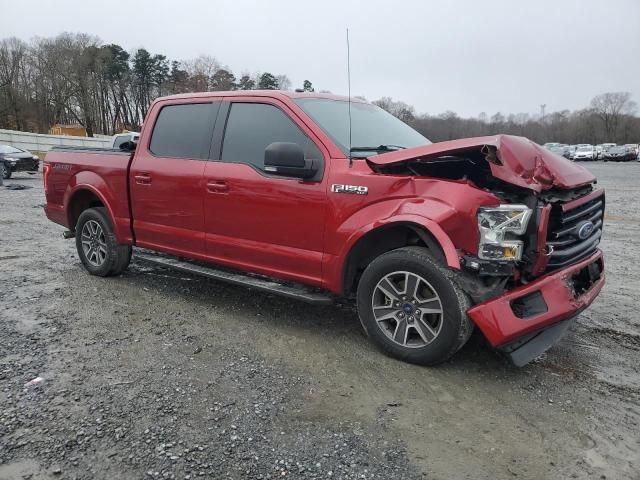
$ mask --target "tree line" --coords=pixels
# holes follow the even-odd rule
[[[629,92],[610,92],[595,96],[587,107],[576,111],[562,110],[543,115],[533,115],[522,113],[505,115],[499,112],[490,116],[482,112],[475,118],[462,118],[451,110],[438,115],[418,115],[413,107],[401,101],[395,101],[387,96],[373,102],[412,126],[432,141],[442,141],[460,138],[491,135],[502,133],[527,137],[538,143],[555,142],[569,144],[595,144],[613,142],[620,144],[633,143],[640,143],[640,118],[635,115],[637,106]]]
[[[189,92],[264,89],[291,89],[291,82],[285,74],[278,75],[268,72],[244,73],[238,77],[227,67],[211,56],[205,55],[186,61],[171,61],[164,55],[150,52],[142,47],[130,53],[118,44],[104,44],[96,37],[85,34],[64,33],[52,38],[36,38],[28,42],[15,38],[0,40],[0,128],[4,128],[45,133],[53,124],[81,124],[86,130],[89,137],[95,134],[111,134],[124,130],[139,130],[151,102],[158,96]],[[311,92],[314,86],[306,79],[302,88]]]
[[[130,52],[116,44],[104,44],[96,37],[86,34],[63,33],[55,37],[33,39],[27,42],[17,38],[0,40],[0,128],[46,133],[53,124],[81,124],[89,134],[111,134],[124,130],[139,130],[151,102],[158,96],[189,92],[264,89],[292,89],[292,83],[287,75],[264,72],[235,74],[231,69],[209,55],[202,55],[194,59],[178,61],[142,48]],[[464,118],[451,111],[437,115],[417,114],[414,107],[404,102],[385,97],[373,102],[415,128],[433,141],[503,133],[526,136],[540,143],[551,141],[571,144],[612,142],[623,143],[640,143],[640,119],[636,115],[636,104],[628,92],[614,92],[597,95],[586,108],[575,111],[564,110],[537,116],[524,113],[506,115],[499,112],[490,116],[483,112],[475,118]],[[306,79],[300,87],[306,91],[314,91],[312,83]]]

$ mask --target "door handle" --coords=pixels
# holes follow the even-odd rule
[[[207,190],[211,193],[224,193],[228,192],[229,188],[226,182],[221,180],[209,180],[207,183]]]
[[[150,185],[152,180],[150,175],[149,174],[145,172],[141,172],[140,174],[136,175],[134,175],[134,177],[136,184],[145,185]]]

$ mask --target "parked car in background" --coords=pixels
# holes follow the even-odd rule
[[[615,143],[604,143],[600,145],[602,145],[603,149],[604,152],[609,151],[607,150],[618,145]]]
[[[8,145],[0,145],[0,163],[2,166],[2,174],[4,179],[10,178],[13,172],[20,171],[26,171],[32,173],[38,172],[39,167],[39,157],[26,150]]]
[[[637,156],[634,150],[630,146],[624,145],[610,147],[605,154],[604,161],[630,161],[635,160]]]
[[[553,142],[548,142],[544,144],[543,147],[549,150],[550,150],[553,148],[559,147],[563,145],[561,143]]]
[[[564,156],[566,151],[566,147],[561,145],[557,145],[559,146],[548,147],[547,149],[552,152],[558,155],[563,156]]]
[[[571,160],[575,160],[574,159],[575,152],[577,147],[574,145],[571,145],[567,146],[564,157],[567,158]]]
[[[574,155],[574,160],[596,160],[597,158],[596,148],[592,145],[582,145],[577,148]]]
[[[604,156],[605,151],[602,145],[597,145],[595,146],[596,152],[596,158],[598,159],[602,159]]]
[[[125,132],[127,133],[118,134],[114,135],[113,139],[112,148],[119,148],[124,143],[130,141],[137,144],[139,137],[139,132]]]
[[[640,157],[640,145],[638,144],[626,144],[625,146],[630,148],[635,155],[636,159]]]

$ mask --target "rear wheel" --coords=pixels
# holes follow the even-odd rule
[[[3,163],[2,166],[3,169],[2,174],[3,179],[8,179],[11,177],[12,173],[11,167],[9,166],[5,163]]]
[[[465,312],[470,306],[470,300],[454,281],[454,274],[437,263],[429,254],[427,249],[419,247],[404,247],[381,255],[370,264],[362,275],[357,291],[358,311],[364,330],[384,352],[396,358],[413,363],[431,365],[445,361],[466,343],[474,327]]]
[[[131,257],[131,246],[118,244],[109,219],[103,207],[89,208],[82,212],[76,224],[76,245],[79,257],[87,271],[93,275],[102,276],[118,275],[127,268]]]

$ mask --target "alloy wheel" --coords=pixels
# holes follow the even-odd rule
[[[88,220],[83,226],[81,234],[81,242],[83,251],[86,259],[92,266],[99,267],[103,265],[107,256],[107,247],[102,226],[96,220]]]
[[[426,279],[415,273],[404,271],[396,271],[386,275],[377,283],[372,295],[372,304],[373,314],[378,326],[390,340],[403,347],[418,348],[430,344],[438,337],[442,327],[444,314],[441,300],[435,289]]]

